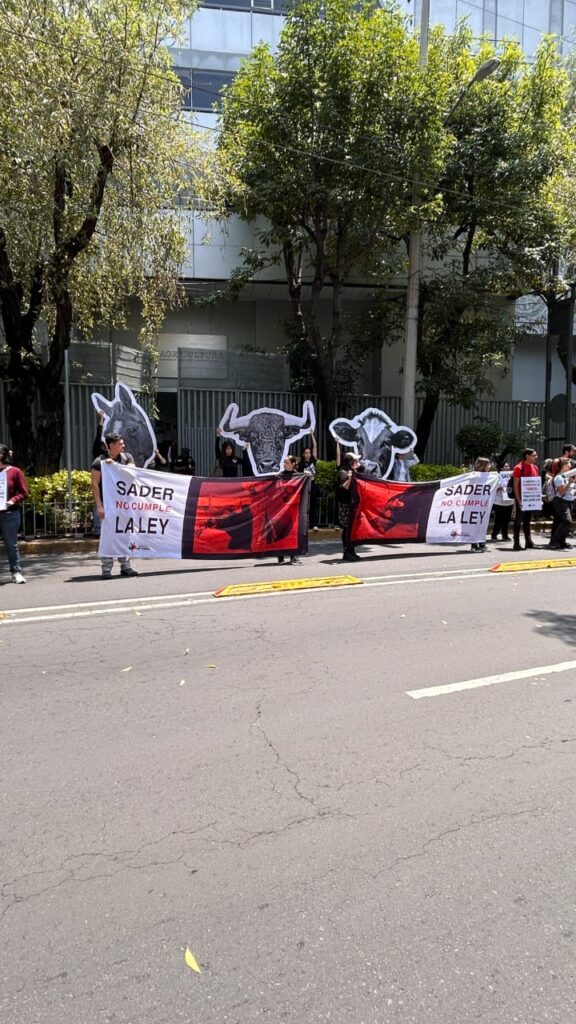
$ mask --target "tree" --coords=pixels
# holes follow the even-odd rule
[[[326,424],[333,418],[343,369],[345,329],[344,288],[354,274],[376,281],[398,265],[398,241],[414,220],[412,183],[415,173],[436,182],[444,165],[448,135],[441,120],[451,75],[432,55],[425,75],[419,66],[418,47],[398,11],[342,0],[302,0],[291,7],[275,54],[260,44],[244,63],[224,99],[219,142],[226,210],[252,222],[266,220],[259,234],[262,250],[250,254],[249,271],[264,265],[265,261],[281,260],[286,276],[295,342],[306,355],[322,404]],[[434,200],[434,190],[422,185],[421,208],[427,212]]]
[[[431,45],[445,53],[445,61],[453,65],[461,87],[460,99],[446,119],[455,140],[440,182],[443,214],[427,224],[429,273],[424,278],[421,299],[418,363],[425,400],[417,428],[420,451],[424,451],[440,396],[470,408],[480,394],[493,390],[486,372],[496,363],[504,364],[519,333],[510,315],[498,310],[495,300],[498,296],[517,297],[532,291],[562,247],[570,218],[560,197],[574,165],[574,137],[566,131],[568,81],[553,40],[548,37],[540,43],[534,64],[528,65],[517,42],[506,42],[502,48],[500,69],[488,81],[466,88],[478,66],[495,54],[487,42],[475,54],[470,31],[463,26],[453,38],[438,30]]]
[[[189,133],[180,118],[180,87],[163,41],[175,35],[186,8],[177,0],[6,0],[0,28],[0,311],[6,349],[4,372],[8,380],[8,420],[12,444],[21,463],[39,473],[58,468],[63,436],[63,396],[60,381],[73,327],[88,335],[96,323],[123,324],[130,296],[140,297],[144,339],[150,339],[158,328],[166,304],[176,301],[178,269],[185,252],[184,236],[171,205],[194,160]],[[37,425],[33,430],[33,406],[37,408]]]

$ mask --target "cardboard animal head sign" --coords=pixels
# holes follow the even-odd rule
[[[351,419],[340,418],[331,422],[329,426],[330,432],[336,441],[351,448],[360,459],[365,468],[373,477],[386,478],[390,474],[396,453],[406,453],[414,447],[417,441],[416,435],[410,428],[396,425],[381,409],[369,408]]]
[[[125,450],[133,456],[136,466],[144,467],[153,461],[157,444],[155,434],[147,414],[137,401],[130,388],[121,383],[116,383],[114,397],[111,401],[98,393],[91,394],[92,403],[98,412],[104,412],[103,435],[110,433],[120,434],[125,442]]]
[[[247,450],[254,475],[261,476],[280,471],[291,446],[302,437],[313,432],[315,428],[315,414],[312,402],[304,401],[302,417],[298,417],[274,408],[260,408],[240,417],[238,404],[233,403],[229,405],[219,425],[222,436],[232,439]]]

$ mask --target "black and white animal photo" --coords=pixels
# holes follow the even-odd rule
[[[303,415],[298,417],[274,408],[260,408],[240,417],[238,404],[232,403],[228,406],[219,426],[222,436],[229,438],[247,450],[251,465],[255,476],[262,476],[280,471],[291,446],[302,437],[315,431],[315,411],[311,401],[307,400],[303,402]]]
[[[375,477],[386,479],[390,474],[396,453],[405,453],[413,449],[417,441],[416,434],[410,428],[396,425],[381,409],[367,408],[352,419],[340,418],[333,420],[329,425],[330,432],[336,441],[352,450],[359,458],[366,472]]]

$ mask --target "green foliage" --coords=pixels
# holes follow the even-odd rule
[[[435,481],[459,475],[463,472],[462,467],[458,467],[450,465],[429,464],[421,462],[410,469],[411,478],[413,482],[431,481]]]
[[[495,422],[478,418],[475,422],[471,422],[460,429],[455,438],[457,444],[465,457],[473,459],[483,456],[492,458],[499,463],[504,461],[507,455],[518,456],[525,447],[534,447],[542,440],[541,423],[539,419],[533,417],[524,427],[512,432],[506,431]]]
[[[337,473],[337,468],[335,460],[317,460],[316,467],[316,481],[323,490],[325,495],[329,496],[334,493]]]
[[[124,326],[131,298],[139,298],[143,343],[151,343],[167,306],[179,300],[178,274],[186,251],[186,225],[173,197],[195,178],[199,162],[199,145],[180,114],[180,86],[164,43],[172,40],[190,6],[177,0],[87,0],[72,4],[51,0],[10,1],[3,6],[0,30],[0,310],[6,345],[5,370],[9,379],[8,414],[11,439],[23,463],[42,469],[59,462],[62,434],[62,397],[59,384],[73,323],[82,337],[90,337],[96,325]],[[38,431],[34,434],[31,408],[34,397],[39,399]]]
[[[30,500],[37,505],[56,503],[65,504],[68,499],[68,474],[66,470],[62,470],[56,473],[46,476],[27,478]],[[72,501],[82,503],[92,501],[91,475],[89,471],[72,470]]]
[[[417,173],[423,178],[420,214],[432,212],[437,203],[434,184],[442,169],[450,140],[442,118],[451,77],[432,51],[426,71],[419,66],[418,45],[398,10],[342,0],[304,0],[291,6],[275,54],[263,43],[254,49],[226,94],[220,125],[219,148],[226,211],[250,221],[265,219],[266,227],[260,230],[261,264],[279,262],[285,270],[294,330],[289,342],[296,352],[295,362],[304,364],[322,401],[329,423],[342,374],[349,373],[344,288],[347,278],[360,272],[374,280],[398,270],[398,240],[416,220],[411,183]],[[321,312],[320,302],[329,299],[331,313]]]
[[[503,435],[502,428],[493,422],[484,421],[471,423],[461,428],[456,435],[455,439],[458,447],[465,457],[473,460],[483,456],[491,458],[499,451]]]

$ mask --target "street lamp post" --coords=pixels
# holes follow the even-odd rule
[[[415,394],[416,382],[417,353],[421,266],[422,231],[418,228],[409,235],[407,295],[405,327],[405,339],[402,396],[402,423],[413,428],[416,422],[415,409],[416,398]],[[445,123],[452,115],[470,88],[475,84],[487,78],[495,72],[502,62],[494,56],[482,63],[477,69],[473,77],[461,91],[450,109],[445,116]],[[425,66],[427,55],[429,19],[429,0],[423,0],[420,34],[420,65]],[[418,202],[419,186],[419,177],[415,175],[413,189],[415,206]]]

